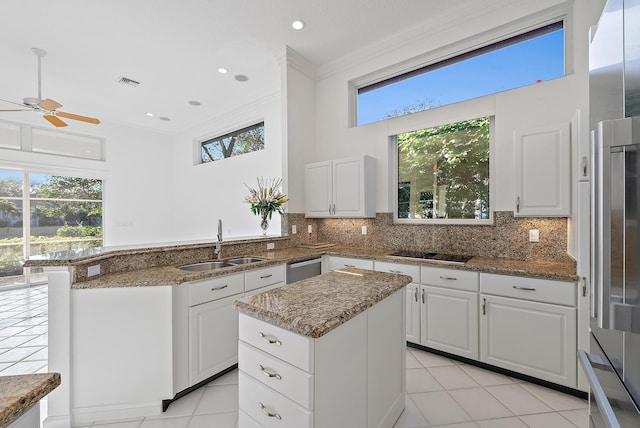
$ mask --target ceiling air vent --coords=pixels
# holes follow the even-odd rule
[[[136,87],[141,84],[139,83],[141,82],[125,77],[126,76],[122,76],[116,81],[119,83],[123,85],[132,87]]]

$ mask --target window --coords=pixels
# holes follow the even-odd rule
[[[200,143],[200,159],[201,163],[210,162],[230,157],[244,154],[264,149],[264,122],[263,122],[217,137],[210,139]]]
[[[44,275],[39,274],[42,270],[37,268],[23,269],[20,263],[24,257],[45,253],[102,246],[102,180],[95,179],[0,170],[0,286],[13,285],[25,285],[45,279]]]
[[[458,102],[564,76],[565,70],[564,35],[563,21],[559,21],[514,37],[435,63],[427,65],[393,77],[357,88],[357,126],[381,120]]]
[[[489,192],[489,169],[491,129],[491,117],[470,120],[402,133],[395,136],[397,152],[396,196],[396,220],[400,222],[449,222],[453,221],[469,223],[491,219]]]

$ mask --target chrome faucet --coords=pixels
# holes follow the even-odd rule
[[[223,241],[222,232],[222,221],[220,218],[218,221],[218,227],[217,240],[215,248],[214,253],[219,261],[222,257],[222,252],[221,245]]]

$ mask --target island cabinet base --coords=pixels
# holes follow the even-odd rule
[[[330,428],[343,426],[356,427],[392,427],[404,409],[406,388],[405,377],[405,354],[404,291],[400,290],[319,338],[306,337],[241,313],[239,323],[239,424],[240,428],[255,427]]]

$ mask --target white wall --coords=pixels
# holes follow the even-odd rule
[[[223,220],[223,238],[261,235],[260,218],[250,213],[250,206],[242,201],[248,193],[245,183],[255,189],[257,177],[271,178],[283,176],[281,102],[279,94],[275,94],[243,108],[214,119],[173,138],[170,149],[165,156],[171,161],[166,173],[171,179],[163,198],[167,201],[165,208],[171,212],[170,231],[170,240],[180,241],[191,240],[216,240],[218,218]],[[265,149],[260,151],[203,164],[196,164],[197,141],[224,134],[261,121],[265,121]],[[270,224],[269,234],[280,235],[280,216],[275,214]]]
[[[471,9],[468,16],[456,16],[454,21],[440,20],[432,26],[424,25],[422,29],[409,29],[405,37],[398,37],[363,49],[339,60],[319,68],[316,86],[316,131],[314,161],[363,154],[368,154],[376,158],[376,209],[379,213],[392,211],[389,195],[389,134],[490,114],[496,115],[493,191],[495,197],[493,210],[513,210],[513,131],[569,121],[577,108],[588,110],[588,28],[596,22],[605,0],[593,2],[531,1],[520,1],[498,2],[491,8],[485,6],[482,13]],[[518,27],[533,25],[538,21],[552,18],[568,12],[567,37],[568,72],[566,77],[398,118],[391,119],[358,127],[349,127],[349,81],[364,79],[396,64],[415,62],[417,57],[436,59],[513,32]],[[289,171],[290,180],[301,180],[303,160],[290,158]],[[291,199],[303,198],[297,189],[292,189]]]

